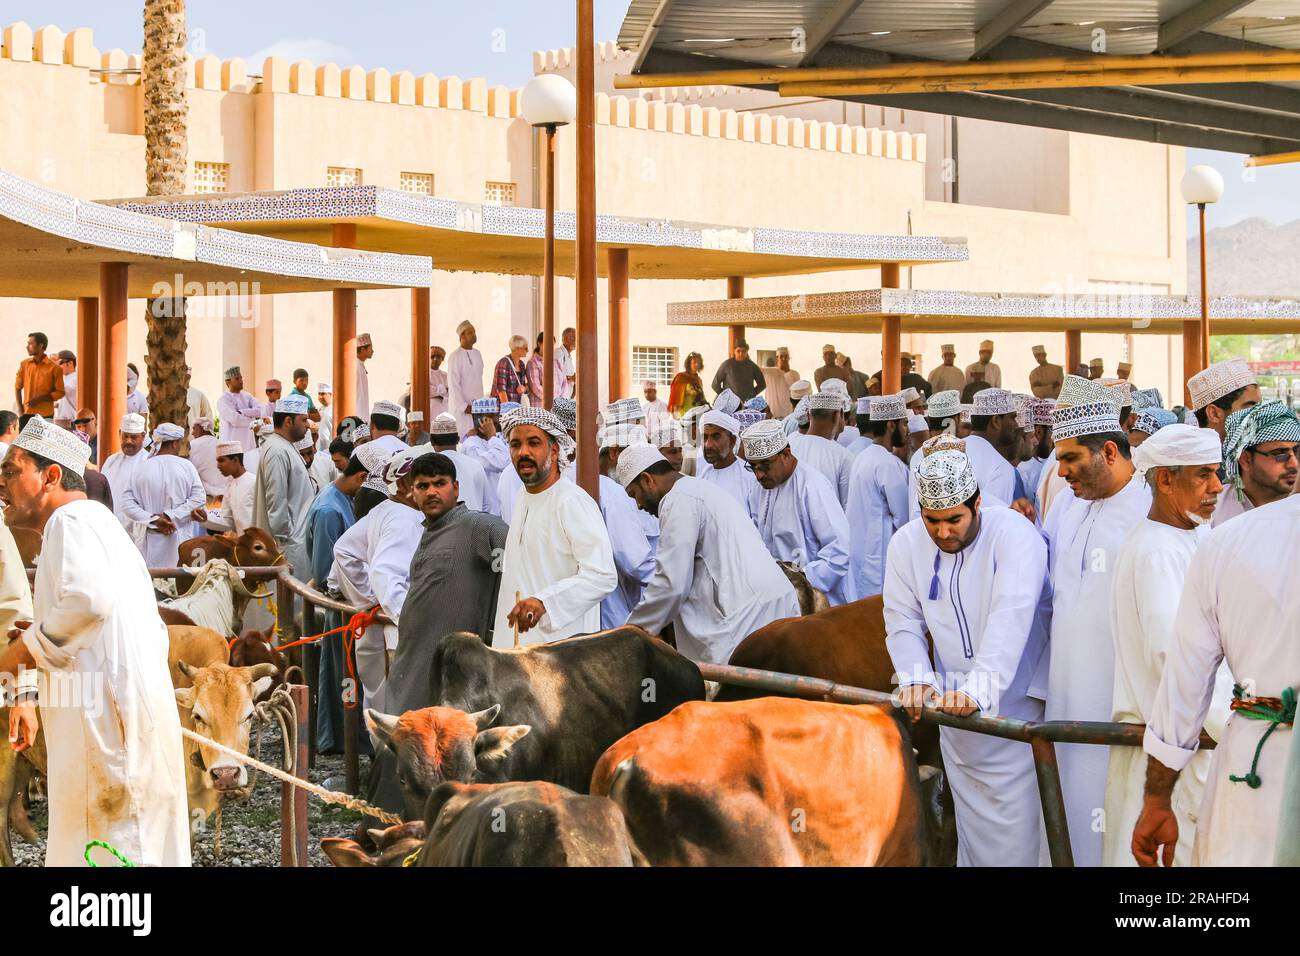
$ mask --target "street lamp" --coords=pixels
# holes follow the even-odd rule
[[[555,134],[558,127],[573,122],[577,105],[575,88],[565,77],[555,74],[541,74],[534,77],[522,90],[520,98],[520,114],[532,127],[540,127],[545,132],[545,230],[543,276],[543,395],[545,407],[553,404],[555,386],[554,377],[554,215],[555,193]]]
[[[1224,191],[1224,182],[1220,173],[1209,165],[1197,165],[1187,170],[1181,182],[1181,192],[1186,203],[1198,205],[1199,218],[1200,275],[1200,335],[1201,369],[1207,368],[1210,362],[1209,302],[1207,285],[1205,205],[1219,201]],[[1191,374],[1185,369],[1185,379]]]

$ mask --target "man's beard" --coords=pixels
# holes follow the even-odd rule
[[[539,461],[534,459],[529,458],[535,465],[535,469],[532,475],[526,478],[521,472],[520,477],[523,484],[527,487],[534,487],[543,483],[549,478],[551,471],[551,462],[549,456]],[[516,464],[516,469],[518,473],[518,467]]]

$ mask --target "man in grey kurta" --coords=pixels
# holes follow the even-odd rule
[[[293,446],[307,433],[308,405],[305,396],[290,395],[277,401],[273,415],[274,433],[265,439],[261,448],[254,494],[253,524],[272,534],[294,576],[305,581],[311,574],[310,560],[306,547],[307,516],[315,495],[315,489],[301,454]]]
[[[400,616],[399,639],[385,685],[387,710],[394,715],[433,705],[430,688],[430,668],[433,656],[443,637],[454,632],[471,632],[490,644],[500,576],[501,558],[509,528],[503,520],[488,512],[472,511],[459,501],[455,465],[447,456],[435,453],[416,458],[411,469],[414,501],[425,517],[423,534],[412,560],[409,586]],[[395,778],[396,764],[386,748],[377,756],[369,799],[387,810],[400,811],[404,802]]]

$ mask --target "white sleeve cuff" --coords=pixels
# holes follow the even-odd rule
[[[1199,747],[1199,737],[1195,746],[1190,749],[1186,749],[1168,743],[1162,740],[1149,725],[1144,733],[1143,744],[1143,749],[1150,756],[1156,759],[1165,766],[1172,770],[1181,772],[1196,753]]]

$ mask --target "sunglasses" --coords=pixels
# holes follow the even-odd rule
[[[1264,456],[1270,458],[1278,464],[1285,464],[1290,458],[1296,458],[1300,462],[1300,445],[1293,445],[1288,447],[1266,452],[1253,448],[1248,449],[1252,454]]]

